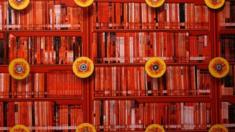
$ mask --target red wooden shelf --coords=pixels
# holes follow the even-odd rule
[[[34,65],[30,67],[32,73],[33,72],[37,72],[41,73],[41,72],[43,73],[53,71],[72,71],[72,65]],[[1,73],[7,73],[8,71],[8,65],[3,65],[5,66],[0,66],[0,69]]]
[[[166,129],[167,131],[168,132],[208,132],[208,130],[176,130],[178,129],[174,130],[170,130]]]
[[[181,129],[179,129],[177,130],[177,129],[165,129],[166,132],[208,132],[208,130],[181,130]],[[132,132],[145,132],[145,130],[135,130],[135,131],[132,131]],[[109,132],[117,132],[117,131],[112,131],[112,130],[109,130]],[[131,131],[128,131],[128,130],[126,131],[124,130],[122,132],[131,132]],[[101,132],[101,131],[99,131],[97,130],[97,132]],[[103,131],[102,132],[103,132]]]
[[[202,35],[209,34],[209,30],[205,29],[96,29],[92,32],[125,32],[123,33],[128,32],[189,32],[191,34],[198,35]]]
[[[42,73],[53,71],[72,71],[72,65],[68,64],[69,65],[60,64],[62,65],[57,64],[59,65],[51,64],[53,65],[31,65],[30,70],[31,68],[31,72],[35,72]],[[124,64],[118,63],[111,63],[109,64],[103,63],[101,64],[95,64],[95,67],[111,67],[115,66],[120,67],[118,66],[123,67],[123,66],[127,67],[138,67],[143,66],[146,64],[144,63],[122,63]],[[200,68],[203,69],[207,68],[208,64],[209,63],[199,63],[195,62],[189,63],[184,62],[180,63],[165,63],[169,66],[192,66],[197,65],[199,69]],[[8,65],[0,65],[0,73],[7,73],[8,71]]]
[[[222,35],[235,35],[235,29],[223,29],[219,31],[219,34]]]
[[[36,31],[38,30],[35,31],[31,30],[33,31],[27,30],[21,30],[19,31],[6,31],[4,32],[10,33],[16,36],[26,37],[29,36],[82,36],[83,33],[79,30],[40,30]]]
[[[146,64],[144,63],[101,63],[99,64],[95,64],[96,67],[107,67],[112,66],[110,67],[115,66],[132,66],[130,67],[135,66],[143,66]],[[169,66],[192,66],[194,65],[203,66],[201,67],[206,66],[207,68],[208,64],[209,63],[205,63],[191,62],[175,62],[177,63],[171,62],[166,62],[166,65]]]
[[[212,101],[212,99],[210,97],[206,96],[157,96],[159,97],[155,96],[145,96],[147,97],[141,96],[123,96],[109,97],[102,96],[98,97],[94,97],[95,100],[137,100],[139,102],[157,103],[161,103],[176,102],[208,102],[208,103]]]
[[[193,3],[200,4],[204,4],[204,0],[166,0],[166,3]],[[130,1],[132,2],[136,2],[141,3],[146,2],[144,0],[112,0],[112,2],[121,3],[130,3]],[[110,0],[96,0],[96,2],[110,2]]]
[[[230,102],[235,104],[235,96],[222,96],[220,99],[221,102]]]
[[[62,97],[52,98],[48,98],[45,97],[41,98],[0,98],[0,102],[6,102],[4,101],[11,102],[26,102],[24,101],[28,102],[27,101],[31,102],[38,101],[48,101],[57,102],[61,104],[61,103],[64,104],[82,104],[83,102],[82,98],[76,97],[70,97],[64,98],[66,97],[60,98]]]

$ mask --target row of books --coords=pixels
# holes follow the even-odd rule
[[[235,61],[235,44],[234,46],[235,42],[235,37],[232,35],[225,35],[227,36],[222,36],[220,40],[220,45],[221,51],[220,49],[221,56],[222,56],[228,60],[231,61]]]
[[[30,64],[72,64],[73,61],[78,57],[82,55],[82,42],[81,37],[75,36],[46,36],[24,37],[17,37],[11,34],[9,36],[9,41],[8,46],[9,50],[5,49],[1,49],[7,52],[8,50],[9,61],[10,61],[16,58],[23,58],[27,60]]]
[[[235,95],[235,65],[231,66],[230,65],[230,70],[228,75],[223,79],[223,82],[220,87],[221,87],[221,95]]]
[[[222,102],[221,105],[221,123],[228,124],[228,123],[233,124],[235,124],[235,104],[234,104],[227,102]]]
[[[36,1],[31,1],[29,7],[22,11],[18,11],[11,8],[7,0],[5,0],[0,2],[0,30],[53,30],[74,29],[78,30],[82,30],[83,22],[83,9],[77,6],[67,6],[63,3],[58,1],[56,2],[51,0],[49,1],[42,1],[44,0]]]
[[[19,81],[12,79],[8,73],[0,73],[0,98],[40,98],[49,97],[47,98],[54,97],[63,97],[72,96],[81,97],[83,92],[83,81],[75,76],[72,72],[51,72],[47,73],[38,73],[30,74],[25,80]]]
[[[228,0],[230,1],[226,1],[225,4],[224,9],[223,7],[222,11],[219,12],[219,26],[226,28],[234,28],[235,26],[235,14],[234,16],[235,8],[235,1],[233,0]]]
[[[158,8],[153,8],[149,7],[146,3],[134,3],[132,2],[128,3],[102,2],[97,2],[93,4],[92,13],[92,18],[93,24],[92,26],[96,29],[103,29],[107,28],[116,29],[208,29],[209,23],[209,12],[208,8],[204,5],[200,5],[193,3],[165,3],[162,7]]]
[[[69,132],[68,127],[66,131],[66,128],[67,127],[72,126],[74,130],[75,129],[77,125],[83,123],[83,112],[80,106],[78,105],[62,105],[56,104],[53,102],[49,102],[46,101],[42,102],[16,102],[0,103],[0,127],[11,127],[15,125],[16,124],[23,124],[29,127],[35,127],[35,132],[52,132],[53,125],[54,126],[58,126],[58,127],[53,129],[62,130],[65,132]],[[62,128],[64,127],[62,126],[66,126],[64,130]],[[0,131],[2,131],[1,128]]]
[[[173,62],[177,61],[178,62],[183,62],[196,61],[201,62],[209,60],[211,57],[211,45],[209,41],[208,35],[191,35],[187,32],[183,33],[161,32],[145,32],[125,33],[105,32],[100,33],[94,33],[93,38],[92,47],[97,50],[92,50],[92,57],[96,59],[97,63],[139,63],[144,62],[150,57],[155,56],[162,57],[166,61]]]
[[[93,87],[95,96],[175,96],[173,95],[181,96],[185,96],[210,95],[212,87],[212,78],[208,72],[198,68],[195,66],[168,66],[165,75],[161,78],[155,79],[148,77],[144,70],[144,67],[131,66],[129,67],[118,67],[112,66],[114,67],[96,67],[95,72],[95,77]]]
[[[206,103],[185,103],[181,102],[177,103],[141,103],[131,100],[107,100],[103,101],[94,101],[93,111],[94,115],[93,122],[97,129],[98,130],[106,132],[111,131],[120,131],[125,130],[130,131],[141,130],[145,129],[148,125],[156,123],[163,125],[165,129],[180,129],[187,130],[206,129],[211,122],[211,109],[210,104]]]

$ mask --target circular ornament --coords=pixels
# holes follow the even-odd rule
[[[225,3],[225,0],[204,0],[206,5],[210,8],[213,9],[218,9],[222,7]]]
[[[210,128],[208,132],[228,132],[228,130],[224,125],[220,124],[215,124],[217,125],[214,125]]]
[[[30,72],[30,68],[29,64],[26,60],[21,58],[17,58],[17,59],[12,60],[9,65],[8,69],[10,74],[14,79],[21,80],[25,79],[29,74]]]
[[[93,5],[91,4],[95,1],[93,0],[74,0],[74,1],[78,6],[83,7],[87,7],[91,5]]]
[[[153,57],[149,59],[145,64],[145,70],[148,75],[153,78],[159,78],[163,76],[166,71],[166,63],[161,58],[157,57]]]
[[[13,9],[18,10],[22,10],[26,8],[27,8],[28,4],[29,6],[30,0],[8,0],[9,4]]]
[[[96,132],[96,129],[95,128],[92,124],[88,123],[84,123],[80,124],[76,129],[76,132]]]
[[[18,125],[20,124],[16,125],[10,129],[10,132],[30,132],[29,128],[23,125]]]
[[[166,0],[145,0],[146,4],[151,7],[156,8],[157,8],[163,5],[165,1]]]
[[[209,66],[208,66],[210,74],[214,77],[217,78],[222,78],[226,76],[229,72],[229,62],[225,59],[221,57],[218,57],[214,58],[209,62]]]
[[[154,131],[161,132],[165,132],[164,128],[162,128],[164,127],[158,124],[152,124],[150,125],[146,128],[145,132],[156,132]]]
[[[80,57],[76,59],[73,64],[72,68],[75,75],[80,78],[87,78],[92,75],[92,74],[94,70],[94,64],[92,60],[87,57]]]

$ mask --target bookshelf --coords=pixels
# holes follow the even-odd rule
[[[21,11],[16,11],[8,7],[8,0],[0,1],[1,18],[1,59],[0,74],[1,78],[0,111],[1,118],[0,124],[1,130],[8,130],[16,124],[22,124],[30,128],[30,130],[41,131],[64,131],[75,130],[78,124],[88,121],[87,115],[89,110],[87,105],[88,103],[88,81],[77,78],[72,72],[71,69],[74,58],[81,56],[86,56],[87,52],[87,22],[86,24],[87,10],[76,6],[73,2],[57,0],[51,0],[47,1],[43,0],[31,1],[29,7]],[[10,61],[18,57],[23,58],[29,62],[31,71],[27,79],[20,81],[15,80],[11,78],[8,72],[8,65]]]
[[[95,0],[93,4],[86,8],[78,7],[73,1],[63,0],[31,0],[29,7],[21,11],[16,11],[8,7],[8,0],[2,0],[0,6],[0,130],[8,130],[16,124],[23,124],[36,131],[74,131],[80,123],[92,123],[98,132],[107,131],[111,132],[120,131],[127,132],[131,131],[142,132],[150,125],[154,123],[161,124],[167,132],[207,132],[212,125],[222,123],[231,131],[235,130],[234,108],[235,102],[234,90],[235,76],[234,18],[233,14],[235,2],[234,0],[227,1],[222,9],[216,10],[209,9],[202,0],[166,0],[163,6],[155,9],[148,7],[144,0]],[[86,56],[94,60],[95,68],[93,75],[86,79],[77,78],[72,71],[72,64],[75,59],[82,56]],[[211,76],[208,70],[209,60],[220,55],[230,61],[231,68],[229,75],[222,79],[216,79]],[[11,60],[19,57],[26,59],[30,65],[30,75],[24,80],[18,81],[11,78],[8,72],[8,65]],[[149,77],[144,70],[145,61],[154,56],[160,57],[166,62],[167,68],[166,72],[162,77],[157,79]]]
[[[228,126],[233,126],[235,121],[232,115],[234,114],[234,106],[235,100],[234,91],[230,88],[234,87],[234,59],[232,51],[234,50],[234,45],[231,44],[233,44],[235,40],[233,36],[234,36],[234,17],[235,16],[230,13],[233,12],[235,8],[235,1],[226,1],[225,6],[218,15],[217,18],[218,21],[217,26],[219,27],[217,32],[217,36],[220,36],[216,39],[219,40],[217,44],[218,46],[217,54],[220,55],[229,60],[230,64],[230,70],[229,74],[226,78],[219,82],[219,88],[221,92],[217,95],[220,97],[219,100],[218,105],[220,109],[219,110],[219,116],[220,116],[219,120],[220,122],[225,124]],[[222,16],[222,14],[224,14],[227,16]],[[229,92],[229,90],[232,90],[232,91]]]

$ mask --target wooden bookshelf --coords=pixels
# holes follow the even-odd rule
[[[231,84],[228,83],[231,78],[234,78],[233,68],[234,66],[234,59],[233,54],[231,54],[227,47],[230,46],[230,50],[232,51],[234,46],[232,44],[235,40],[232,36],[233,36],[235,32],[234,25],[234,15],[230,14],[230,12],[234,10],[234,1],[226,1],[224,8],[222,8],[220,12],[217,13],[217,22],[216,24],[218,28],[217,29],[216,33],[217,39],[216,44],[218,48],[217,49],[217,55],[222,56],[228,60],[229,60],[230,66],[231,71],[230,72],[226,79],[221,80],[223,81],[218,82],[217,88],[218,90],[217,97],[219,97],[217,105],[218,107],[218,111],[219,117],[218,121],[221,123],[225,123],[227,125],[234,124],[234,120],[232,115],[234,110],[234,93],[233,91],[229,92],[225,90],[229,90],[229,87],[234,88],[234,84],[235,83]],[[226,119],[226,116],[226,112],[228,112],[228,115]],[[227,15],[223,17],[223,14]],[[226,48],[226,52],[224,51]]]
[[[220,123],[227,124],[232,132],[235,128],[229,125],[235,123],[233,116],[235,113],[228,110],[234,111],[235,99],[235,65],[233,49],[228,53],[225,45],[229,40],[234,46],[235,38],[226,38],[226,36],[234,36],[235,32],[234,23],[234,16],[231,11],[234,11],[234,1],[227,0],[225,7],[219,10],[212,10],[205,6],[204,0],[167,0],[163,7],[155,9],[148,7],[144,0],[95,0],[93,4],[87,8],[78,7],[72,0],[31,0],[31,6],[23,11],[15,11],[8,7],[7,0],[2,0],[0,4],[0,10],[2,14],[0,18],[0,130],[7,130],[16,124],[24,124],[30,128],[35,129],[42,127],[51,127],[65,131],[74,130],[79,123],[88,122],[94,125],[98,132],[113,132],[117,131],[126,132],[143,132],[148,125],[155,123],[161,124],[168,132],[207,132],[212,125]],[[218,56],[229,57],[232,70],[229,74],[230,78],[233,82],[227,86],[225,79],[216,79],[210,76],[208,69],[209,60]],[[16,82],[8,73],[8,65],[11,60],[18,57],[25,58],[30,64],[30,76],[25,80]],[[76,78],[72,71],[72,63],[74,59],[81,56],[87,56],[94,61],[95,70],[92,76],[86,79]],[[167,71],[161,79],[153,79],[146,75],[144,68],[145,63],[151,56],[158,56],[164,59],[167,66]],[[234,91],[232,95],[223,95],[221,91],[223,87],[227,90]],[[28,19],[37,12],[40,14],[36,18]],[[24,114],[30,115],[21,120]],[[49,116],[42,115],[43,112]]]

